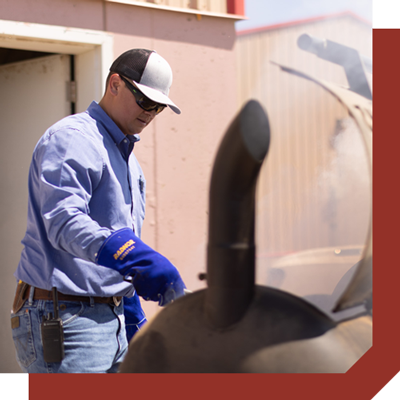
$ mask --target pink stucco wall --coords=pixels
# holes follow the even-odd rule
[[[37,0],[33,1],[27,0],[0,0],[0,19],[7,20],[56,25],[89,29],[104,30],[103,13],[103,2],[98,0]]]
[[[237,108],[236,95],[234,46],[235,38],[234,19],[206,16],[198,17],[193,14],[92,0],[12,0],[0,0],[1,19],[108,31],[114,35],[114,57],[130,48],[141,47],[154,49],[169,61],[174,72],[174,81],[170,94],[172,99],[182,110],[182,115],[177,115],[168,109],[158,116],[151,126],[141,134],[142,140],[135,148],[135,152],[142,165],[147,181],[147,210],[143,238],[148,243],[170,259],[180,271],[189,289],[194,290],[205,286],[197,277],[199,272],[206,271],[207,218],[209,181],[214,156],[222,136]],[[154,304],[146,304],[145,309],[150,317],[158,308]]]

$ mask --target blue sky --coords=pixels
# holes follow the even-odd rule
[[[245,21],[240,21],[235,24],[238,31],[257,27],[300,19],[312,17],[349,10],[367,20],[372,22],[372,0],[245,0],[245,12],[249,20]]]

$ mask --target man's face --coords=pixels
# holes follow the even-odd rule
[[[118,94],[115,99],[116,101],[113,113],[113,119],[114,121],[125,135],[140,134],[144,128],[149,125],[156,115],[156,110],[149,111],[145,111],[137,104],[134,96],[123,81],[117,76],[118,82],[116,82],[118,89]]]

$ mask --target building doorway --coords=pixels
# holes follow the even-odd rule
[[[35,24],[25,24],[15,21],[0,21],[0,191],[0,250],[3,256],[0,278],[0,358],[0,373],[17,373],[21,371],[16,361],[10,323],[10,310],[12,305],[16,283],[13,274],[17,266],[22,248],[21,242],[26,228],[27,204],[27,176],[33,149],[39,138],[51,124],[72,113],[68,84],[72,77],[77,81],[75,112],[84,111],[92,100],[100,100],[109,66],[113,58],[113,37],[105,32]]]

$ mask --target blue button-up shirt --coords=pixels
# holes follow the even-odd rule
[[[27,231],[22,243],[24,247],[15,277],[36,287],[49,290],[55,285],[61,293],[91,296],[131,296],[134,290],[132,285],[124,281],[119,273],[113,270],[96,264],[95,259],[98,250],[103,242],[113,231],[126,227],[134,229],[136,235],[140,237],[145,211],[145,179],[141,168],[132,150],[135,142],[139,139],[138,135],[125,135],[97,103],[93,102],[85,112],[64,118],[48,129],[36,145],[33,155],[29,173],[29,194]]]

